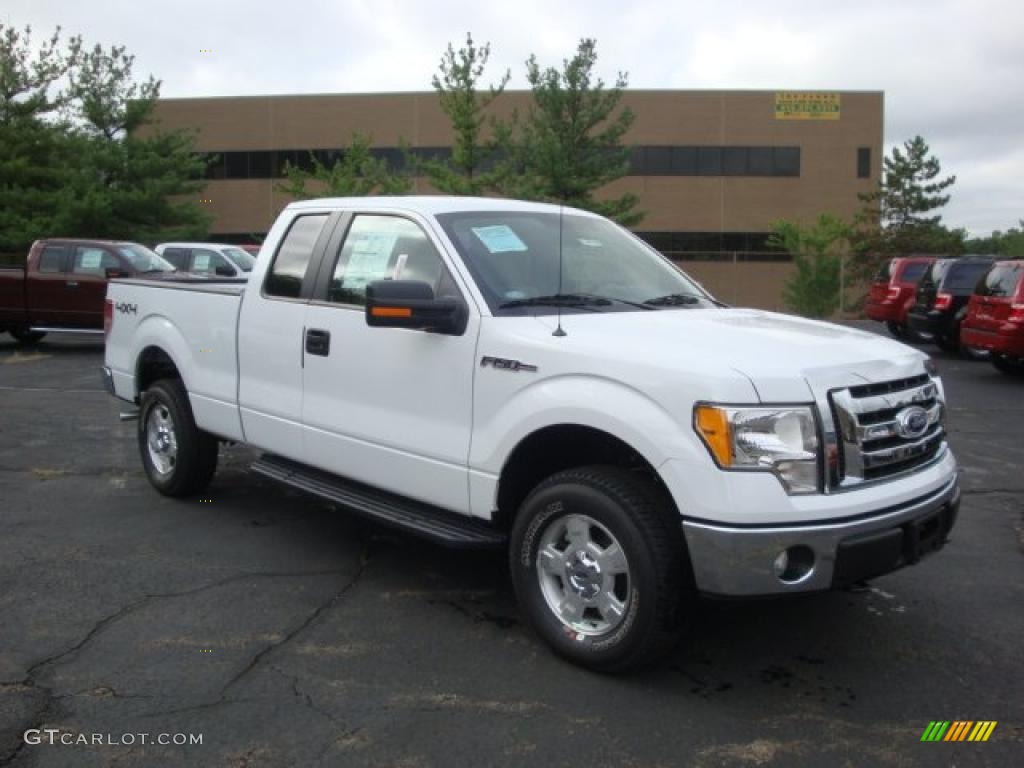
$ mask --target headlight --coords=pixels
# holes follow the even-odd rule
[[[819,447],[816,422],[812,408],[808,406],[790,407],[746,407],[699,405],[695,409],[695,428],[717,463],[722,469],[773,472],[780,480],[789,494],[816,493],[819,489]]]

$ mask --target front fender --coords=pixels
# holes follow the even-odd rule
[[[561,424],[569,424],[590,427],[608,433],[628,444],[656,469],[670,458],[693,460],[701,457],[703,450],[688,422],[684,423],[645,394],[619,381],[594,375],[559,375],[533,383],[517,391],[490,413],[475,413],[474,434],[470,455],[470,466],[475,471],[497,476],[514,449],[521,441],[539,429]]]

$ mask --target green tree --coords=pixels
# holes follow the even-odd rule
[[[198,205],[203,163],[195,152],[193,133],[167,132],[150,123],[160,83],[152,78],[137,84],[132,75],[134,60],[121,46],[84,48],[78,36],[61,45],[59,30],[38,49],[31,42],[31,29],[22,32],[0,25],[0,142],[5,150],[0,155],[0,250],[23,252],[35,238],[59,235],[110,237],[151,241],[167,237],[204,236],[211,218]]]
[[[794,221],[782,220],[773,222],[769,243],[771,247],[784,249],[792,255],[796,272],[785,284],[783,295],[788,307],[799,314],[816,318],[830,317],[840,307],[842,257],[849,235],[849,227],[844,221],[830,214],[821,214],[812,226],[802,226]]]
[[[894,147],[890,156],[883,159],[883,176],[877,189],[859,196],[864,206],[855,218],[852,239],[855,272],[858,277],[868,279],[886,258],[914,253],[956,254],[963,253],[966,234],[963,230],[951,230],[944,226],[937,211],[948,203],[950,196],[946,191],[957,181],[955,176],[941,177],[941,163],[921,136],[915,136],[900,147]]]
[[[355,133],[349,146],[338,159],[329,166],[311,153],[312,171],[307,171],[289,163],[285,169],[286,182],[278,185],[277,189],[295,199],[307,199],[313,197],[336,196],[397,195],[410,192],[411,184],[409,178],[393,172],[385,159],[374,157],[371,152],[371,137]]]
[[[439,72],[432,77],[432,86],[438,95],[440,107],[450,121],[453,132],[452,154],[449,159],[431,158],[418,160],[413,164],[439,192],[462,195],[480,195],[499,188],[508,169],[502,162],[503,150],[495,136],[500,130],[496,121],[488,115],[489,108],[502,93],[510,78],[507,70],[495,85],[482,89],[480,85],[490,56],[490,44],[476,45],[468,33],[465,46],[456,51],[450,43],[440,61]]]
[[[509,155],[522,174],[509,180],[509,189],[518,196],[564,203],[606,215],[627,226],[637,224],[644,215],[635,209],[639,198],[629,192],[613,199],[596,194],[601,187],[626,175],[629,170],[629,149],[623,145],[623,139],[636,117],[629,107],[619,107],[623,89],[627,86],[628,74],[620,72],[610,89],[593,71],[598,57],[594,39],[581,39],[574,57],[564,61],[562,69],[540,67],[534,55],[527,62],[527,77],[534,101],[525,121],[517,127]]]
[[[968,239],[964,245],[968,253],[993,254],[1015,258],[1024,258],[1024,218],[1018,222],[1020,227],[1011,227],[1005,232],[995,230],[989,237]]]

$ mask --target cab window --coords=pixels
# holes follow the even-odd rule
[[[426,282],[437,295],[458,295],[440,255],[424,231],[412,221],[397,216],[365,214],[354,218],[340,250],[328,288],[326,297],[329,302],[361,306],[365,304],[366,285],[378,280],[412,280]]]
[[[45,246],[40,256],[38,268],[39,273],[60,273],[65,271],[65,266],[66,250],[64,246]]]
[[[216,275],[218,269],[224,270],[229,270],[232,275],[236,274],[236,271],[226,258],[220,254],[214,251],[206,249],[192,249],[192,263],[191,272],[206,275]]]
[[[120,267],[118,259],[104,249],[86,246],[75,247],[73,262],[71,271],[76,274],[104,277],[107,269],[116,269]]]
[[[264,284],[264,292],[267,296],[287,298],[300,298],[303,281],[312,256],[313,250],[328,218],[327,214],[301,215],[294,220],[276,253]]]

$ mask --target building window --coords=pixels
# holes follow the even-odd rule
[[[861,147],[857,149],[857,178],[867,179],[871,176],[871,147]]]

